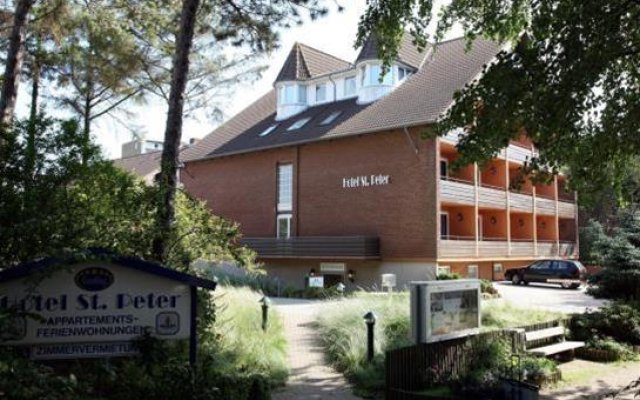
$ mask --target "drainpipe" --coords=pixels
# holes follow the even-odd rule
[[[333,85],[333,102],[337,101],[337,86],[331,75],[327,76],[332,83]]]

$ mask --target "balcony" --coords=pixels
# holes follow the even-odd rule
[[[473,206],[475,202],[475,192],[473,182],[452,178],[447,179],[441,179],[440,184],[440,195],[443,202]]]
[[[564,242],[546,241],[520,240],[512,239],[510,243],[502,238],[486,238],[478,241],[476,254],[476,241],[470,238],[457,239],[452,236],[440,238],[438,250],[438,259],[475,258],[495,259],[522,258],[571,258],[577,256],[577,243],[568,241]]]
[[[538,197],[538,195],[535,199],[536,207],[536,213],[544,215],[555,215],[556,211],[556,201],[552,199],[543,197]]]
[[[533,203],[533,199],[531,195],[527,194],[515,193],[510,193],[510,198],[509,200],[510,204],[510,208],[514,211],[531,212]]]
[[[278,238],[272,237],[253,238],[249,237],[241,239],[241,244],[246,246],[257,252],[259,258],[332,258],[355,259],[380,259],[380,246],[378,237],[360,236],[306,236],[304,237]]]
[[[576,204],[571,199],[569,203],[567,200],[563,200],[561,199],[558,203],[558,213],[559,217],[564,218],[575,218],[577,211]]]

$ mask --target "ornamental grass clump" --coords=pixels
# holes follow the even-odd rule
[[[222,370],[252,371],[267,376],[274,385],[283,385],[288,375],[286,344],[283,321],[281,317],[272,306],[269,310],[269,316],[267,330],[263,331],[261,326],[262,320],[262,311],[259,301],[263,295],[248,288],[225,286],[219,286],[215,296],[216,312],[216,321],[209,333],[219,339],[216,341],[219,364]]]
[[[374,294],[361,292],[356,294],[350,299],[337,302],[323,311],[317,318],[319,334],[329,361],[349,379],[353,381],[362,394],[384,389],[384,351],[410,345],[409,297],[407,292],[392,295]],[[363,315],[371,310],[377,317],[374,333],[375,340],[374,345],[375,353],[374,360],[369,364],[366,359],[367,333]]]

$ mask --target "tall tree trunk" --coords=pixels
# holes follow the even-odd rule
[[[183,0],[180,26],[176,42],[176,48],[173,60],[173,68],[163,149],[160,174],[157,224],[158,232],[153,244],[154,257],[159,261],[164,261],[167,242],[171,235],[175,216],[175,198],[177,186],[177,172],[179,152],[182,131],[184,96],[189,68],[189,56],[192,46],[197,12],[201,0]]]
[[[12,121],[20,78],[24,49],[24,44],[26,32],[27,17],[32,6],[35,0],[17,0],[12,29],[9,39],[9,43],[5,68],[4,79],[0,96],[0,121],[4,126],[8,126]]]
[[[29,186],[33,180],[35,169],[36,150],[37,130],[38,106],[40,75],[40,67],[38,57],[38,55],[34,55],[32,70],[32,80],[31,103],[28,130],[28,134],[26,144],[26,175]]]
[[[86,95],[82,118],[83,118],[82,156],[82,164],[86,165],[88,161],[90,154],[89,148],[91,141],[90,135],[91,131],[91,112],[92,110],[90,90]]]

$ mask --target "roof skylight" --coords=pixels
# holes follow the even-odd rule
[[[343,111],[335,111],[330,114],[323,120],[321,121],[319,125],[327,125],[332,123],[342,112]]]
[[[260,133],[259,136],[262,137],[266,136],[272,132],[277,128],[278,124],[273,124]]]
[[[303,118],[298,120],[291,125],[287,130],[288,131],[296,130],[301,128],[312,118],[308,117],[307,118]]]

